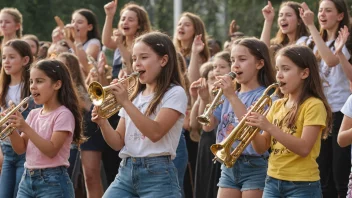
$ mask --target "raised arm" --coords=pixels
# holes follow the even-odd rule
[[[115,50],[117,47],[116,41],[113,38],[113,19],[116,12],[117,5],[118,4],[113,1],[111,1],[104,6],[104,8],[106,15],[105,21],[102,33],[102,41],[103,45],[110,49]]]
[[[339,35],[335,42],[335,49],[336,49],[335,53],[339,60],[343,70],[345,74],[349,81],[352,81],[352,66],[342,51],[349,36],[349,32],[347,27],[345,25],[343,29],[342,27],[339,32]]]
[[[329,67],[333,67],[339,64],[339,59],[332,53],[331,49],[327,46],[326,45],[319,32],[314,24],[314,13],[311,11],[306,3],[302,3],[301,6],[300,11],[300,15],[304,23],[307,27],[308,28],[313,39],[321,56],[324,61]]]
[[[262,41],[266,44],[269,49],[270,45],[270,38],[271,30],[273,23],[273,22],[275,16],[275,12],[270,1],[268,1],[268,3],[262,10],[263,15],[265,20],[264,23],[263,28],[260,39]]]
[[[188,70],[189,77],[190,83],[192,83],[198,79],[200,78],[200,70],[199,72],[200,67],[203,63],[207,61],[208,60],[203,60],[200,54],[204,49],[204,45],[205,45],[202,40],[202,35],[200,34],[201,35],[196,35],[193,41],[192,48],[190,63]]]

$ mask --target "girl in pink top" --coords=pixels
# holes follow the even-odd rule
[[[14,127],[23,133],[22,134],[14,133],[10,136],[14,151],[19,154],[26,152],[26,158],[25,169],[19,186],[18,197],[53,197],[57,196],[70,197],[74,197],[74,192],[72,183],[67,173],[68,161],[71,141],[80,142],[82,126],[81,125],[82,118],[77,95],[68,69],[62,62],[55,60],[43,60],[36,63],[30,70],[30,90],[33,98],[36,104],[43,104],[42,108],[31,111],[26,120],[18,113],[10,117],[9,122]]]

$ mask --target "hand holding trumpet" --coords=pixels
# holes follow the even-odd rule
[[[23,132],[27,131],[28,127],[30,127],[25,121],[21,113],[17,111],[12,115],[10,116],[8,122],[10,125],[10,126],[15,128],[22,132]]]
[[[110,87],[111,91],[114,95],[118,103],[122,105],[123,106],[127,100],[128,101],[129,101],[129,97],[128,92],[126,88],[126,86],[128,86],[126,82],[122,81],[118,81],[118,79],[115,79],[111,82]]]
[[[223,93],[224,96],[229,99],[230,98],[236,95],[236,90],[235,83],[233,81],[234,77],[233,79],[230,75],[226,74],[227,75],[221,76],[216,77],[217,81],[214,83],[214,87],[216,87],[220,89],[222,89]]]
[[[265,116],[259,113],[255,112],[249,112],[249,113],[246,118],[246,124],[260,128],[261,130],[269,132],[270,131],[269,129],[272,124],[269,122]]]

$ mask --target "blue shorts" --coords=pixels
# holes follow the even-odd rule
[[[284,197],[301,198],[321,198],[322,196],[320,181],[286,181],[273,178],[269,176],[267,176],[265,182],[265,186],[263,194],[263,197],[268,198]]]
[[[60,166],[60,167],[41,169],[25,169],[24,173],[23,173],[21,181],[19,185],[19,189],[16,197],[26,198],[33,197],[50,198],[57,197],[74,198],[74,192],[73,185],[68,175],[66,167]]]
[[[177,175],[177,171],[172,161],[170,156],[160,156],[158,157],[145,157],[141,158],[129,157],[121,161],[118,173],[115,179],[108,188],[104,194],[102,198],[127,197],[163,198],[165,197],[174,198],[181,198],[181,190],[178,183]]]
[[[222,163],[221,170],[221,176],[219,181],[218,186],[222,188],[230,188],[237,189],[241,191],[252,190],[263,190],[265,185],[265,178],[266,178],[268,162],[266,157],[258,156],[251,156],[241,155],[236,162],[232,168],[228,168]]]

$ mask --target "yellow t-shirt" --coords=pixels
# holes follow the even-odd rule
[[[302,157],[290,151],[273,137],[271,137],[271,149],[272,151],[269,158],[268,171],[268,175],[274,178],[289,181],[316,181],[320,180],[318,165],[315,159],[319,156],[321,143],[321,135],[319,135],[311,151],[307,157]],[[281,99],[276,101],[271,108],[267,116],[268,120],[280,128],[285,132],[297,137],[301,137],[304,126],[318,125],[322,126],[320,134],[325,127],[325,125],[327,114],[324,104],[321,100],[310,96],[299,108],[298,113],[298,117],[293,128],[289,129],[283,121],[282,121],[290,109],[285,107],[285,103],[286,99]]]

